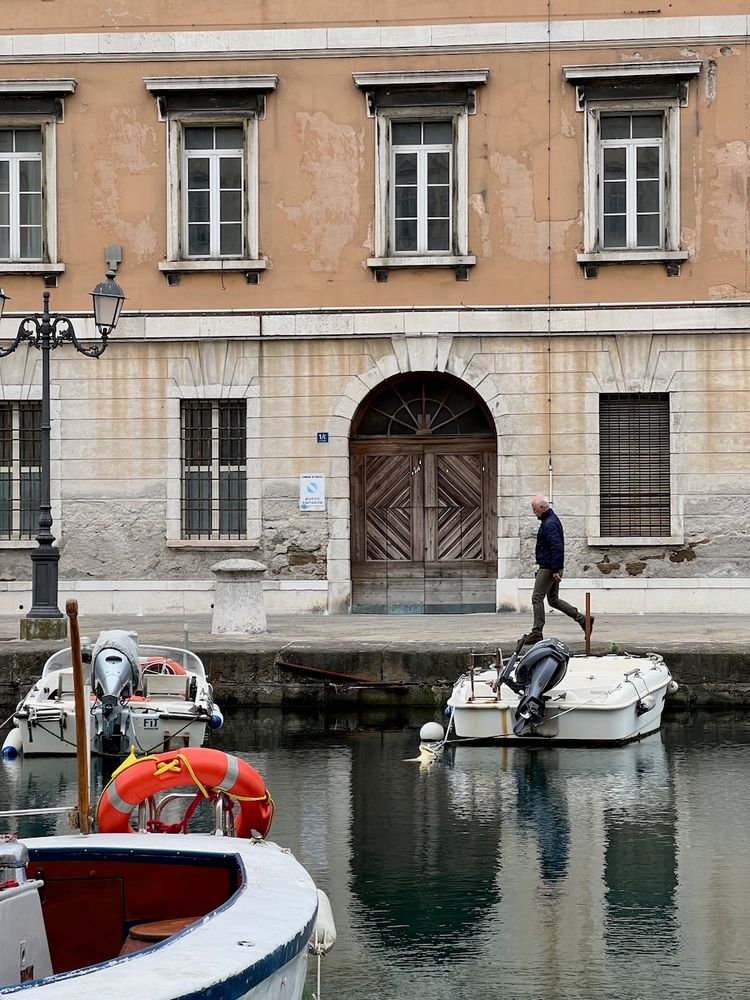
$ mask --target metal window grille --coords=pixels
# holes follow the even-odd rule
[[[0,403],[0,538],[8,540],[32,539],[38,530],[41,473],[41,402]]]
[[[670,534],[670,419],[668,394],[601,394],[599,401],[600,454],[600,531],[603,536],[664,536]]]
[[[247,537],[246,400],[183,400],[181,406],[182,483],[182,537],[186,539],[219,539],[242,538]]]

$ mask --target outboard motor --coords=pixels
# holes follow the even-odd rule
[[[504,683],[521,696],[515,713],[514,734],[520,736],[543,723],[546,699],[543,694],[559,683],[565,675],[570,657],[570,652],[567,646],[554,637],[538,642],[524,655],[519,659],[519,655],[525,639],[525,635],[519,642],[514,653],[509,660],[500,678],[500,682]]]
[[[92,652],[92,690],[101,704],[101,732],[97,733],[98,751],[104,753],[122,753],[123,734],[121,720],[123,702],[134,694],[140,683],[140,670],[138,654],[137,633],[120,630],[101,632]]]

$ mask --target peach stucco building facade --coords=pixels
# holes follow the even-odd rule
[[[3,344],[51,291],[51,307],[93,337],[89,291],[111,266],[128,299],[107,353],[94,362],[63,346],[52,357],[52,502],[62,589],[94,612],[205,611],[211,607],[214,562],[244,555],[268,566],[264,587],[268,612],[467,612],[528,609],[535,563],[530,495],[548,493],[566,528],[566,596],[576,602],[590,591],[593,611],[750,611],[750,185],[750,16],[741,0],[676,0],[666,9],[626,12],[611,0],[526,3],[474,1],[469,15],[446,3],[384,0],[378,7],[325,0],[252,5],[135,0],[107,9],[92,0],[0,2],[0,283],[9,297],[0,327]],[[0,362],[0,614],[28,607],[35,490],[34,407],[40,396],[39,352],[24,347]]]

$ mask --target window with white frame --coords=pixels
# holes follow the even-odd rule
[[[689,80],[700,71],[700,62],[664,62],[597,66],[564,67],[565,79],[576,85],[577,107],[584,115],[584,247],[578,258],[588,276],[595,277],[598,264],[664,262],[670,275],[679,273],[679,263],[689,255],[680,245],[680,194],[679,190],[680,110],[687,105]]]
[[[39,79],[35,80],[0,80],[0,273],[56,273],[64,271],[64,265],[57,261],[56,192],[56,130],[63,117],[63,96],[74,93],[76,81],[68,79]]]
[[[392,201],[390,217],[390,230],[393,253],[416,254],[449,253],[453,250],[453,224],[454,211],[452,203],[453,153],[453,122],[449,120],[427,120],[418,121],[391,120],[391,177]]]
[[[41,402],[37,401],[0,402],[0,539],[11,540],[31,539],[37,534],[38,526],[41,473]]]
[[[276,76],[238,77],[146,78],[146,88],[156,96],[160,118],[167,123],[168,174],[167,181],[168,220],[166,260],[159,262],[159,269],[166,273],[194,270],[244,271],[248,274],[264,270],[268,263],[259,256],[258,211],[258,122],[265,117],[266,94],[276,89]]]
[[[183,168],[182,173],[184,196],[182,208],[182,241],[186,257],[246,257],[245,249],[246,241],[244,204],[247,200],[244,164],[246,145],[243,124],[233,125],[184,125],[183,130]]]
[[[383,281],[389,268],[409,266],[455,266],[457,277],[467,277],[467,268],[477,261],[468,250],[468,119],[476,110],[476,86],[487,82],[488,70],[354,73],[354,81],[366,94],[368,114],[375,119],[376,186],[375,191],[375,255],[366,262]]]
[[[245,399],[183,399],[181,403],[181,434],[182,494],[181,535],[183,539],[241,539],[247,537],[247,407]]]
[[[600,160],[599,169],[601,201],[599,211],[600,244],[604,248],[651,249],[665,246],[666,238],[664,226],[664,117],[662,112],[631,114],[601,114],[599,118],[600,138]]]
[[[41,260],[43,255],[42,201],[43,197],[42,176],[42,136],[40,128],[0,128],[0,258],[4,260]]]
[[[665,393],[636,393],[608,394],[599,396],[600,486],[600,535],[611,537],[665,537],[671,535],[670,450],[670,416],[669,395]]]

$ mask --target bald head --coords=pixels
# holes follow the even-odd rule
[[[550,509],[550,503],[547,497],[543,495],[535,495],[530,502],[531,508],[536,517],[540,518],[546,511]]]

